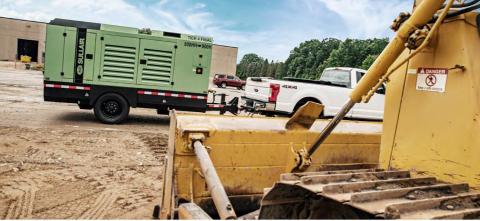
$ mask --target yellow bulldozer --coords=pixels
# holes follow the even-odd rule
[[[416,0],[411,13],[401,13],[391,27],[397,33],[353,91],[343,107],[332,120],[316,120],[323,109],[321,104],[307,103],[290,118],[270,118],[177,113],[171,112],[170,134],[164,174],[163,196],[153,215],[163,219],[177,218],[184,219],[335,219],[384,218],[389,219],[480,218],[480,194],[475,191],[480,185],[480,63],[475,55],[480,53],[480,18],[476,10],[480,8],[480,0]],[[380,85],[387,83],[387,89],[383,122],[341,121],[355,104],[368,101]]]

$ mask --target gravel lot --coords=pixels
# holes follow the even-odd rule
[[[6,219],[30,218],[41,219],[149,219],[154,205],[158,203],[162,189],[162,161],[167,144],[169,120],[168,116],[157,115],[155,110],[143,109],[132,109],[130,119],[122,125],[104,125],[96,121],[92,111],[79,109],[75,104],[53,103],[43,102],[42,93],[43,85],[41,72],[0,69],[0,217]],[[240,96],[242,92],[232,89],[215,89],[219,92],[224,92],[232,96]]]

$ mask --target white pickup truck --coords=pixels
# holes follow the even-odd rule
[[[353,68],[326,68],[318,80],[309,80],[290,78],[286,78],[283,80],[277,80],[270,78],[248,78],[246,83],[245,94],[242,98],[243,102],[242,106],[244,110],[267,115],[284,114],[289,115],[293,113],[300,107],[309,101],[321,103],[325,107],[321,117],[330,117],[335,115],[340,109],[348,98],[349,94],[366,72],[365,70]],[[362,119],[372,119],[379,120],[383,119],[385,85],[378,89],[376,94],[372,97],[369,103],[358,103],[347,115],[346,117]]]

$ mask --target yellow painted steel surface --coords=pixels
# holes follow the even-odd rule
[[[406,170],[426,176],[431,176],[450,183],[466,183],[475,188],[480,188],[480,104],[480,63],[477,55],[480,51],[480,34],[477,24],[478,13],[470,13],[446,20],[434,34],[432,40],[428,46],[391,75],[387,86],[383,130],[380,123],[358,122],[346,121],[341,123],[320,147],[311,158],[312,164],[307,171],[316,171],[362,164],[385,169]],[[179,114],[172,111],[169,146],[165,174],[161,218],[170,218],[178,200],[191,201],[201,206],[210,197],[196,158],[190,148],[189,133],[203,133],[206,137],[204,144],[210,147],[210,156],[227,193],[231,197],[248,197],[261,196],[265,188],[270,187],[276,182],[280,174],[288,171],[288,166],[294,151],[309,147],[328,122],[318,119],[310,129],[285,130],[288,118],[269,118],[235,117],[198,114]],[[418,76],[417,71],[421,68],[448,69],[445,92],[417,90]],[[382,75],[386,66],[401,50],[397,46],[394,50],[386,51],[380,60],[374,65],[372,79],[365,78],[362,85],[352,95],[352,100],[359,101],[364,92],[373,85],[373,79]],[[395,62],[401,61],[412,52],[406,49]],[[393,40],[393,45],[400,45],[401,40]],[[431,16],[418,18],[427,21]],[[431,7],[424,11],[432,11]]]
[[[381,166],[385,168],[390,167],[394,169],[412,170],[424,174],[434,176],[444,181],[455,183],[468,182],[472,187],[480,188],[480,63],[478,59],[480,51],[480,42],[476,19],[478,13],[470,13],[447,21],[441,25],[428,48],[412,59],[390,77],[390,81],[387,86],[387,90],[384,119],[384,132],[382,137],[381,154]],[[454,68],[457,64],[465,67],[464,71],[458,68],[449,70],[444,93],[416,90],[417,77],[416,70],[420,68]],[[405,51],[400,59],[407,56],[409,52]]]
[[[161,218],[166,218],[171,215],[171,211],[175,206],[172,200],[175,194],[180,200],[192,201],[202,206],[201,200],[210,198],[207,187],[200,171],[198,163],[193,152],[188,149],[189,142],[188,137],[189,132],[205,132],[206,136],[204,144],[211,148],[209,154],[229,197],[242,196],[261,196],[265,188],[270,187],[277,181],[280,174],[286,172],[287,162],[292,154],[292,147],[296,150],[309,146],[325,125],[327,121],[318,119],[309,130],[286,130],[285,128],[288,118],[241,117],[221,116],[201,114],[181,114],[172,112],[171,121],[169,147],[167,155],[167,165],[165,173],[165,187],[161,214]],[[313,161],[309,170],[314,171],[338,166],[347,167],[351,165],[364,164],[374,167],[378,166],[380,138],[382,128],[380,122],[362,122],[344,121],[334,132],[316,154],[312,157]]]

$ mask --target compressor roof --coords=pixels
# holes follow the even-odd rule
[[[66,26],[70,27],[91,29],[108,31],[125,33],[134,34],[143,34],[152,36],[173,38],[177,38],[185,40],[201,42],[208,43],[213,43],[213,38],[204,36],[184,34],[178,33],[170,32],[155,30],[151,30],[147,28],[135,28],[123,26],[112,25],[96,23],[80,21],[56,18],[51,20],[49,24],[52,25]],[[151,32],[147,34],[143,31],[148,30]]]

